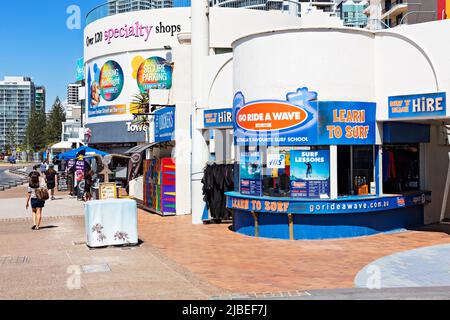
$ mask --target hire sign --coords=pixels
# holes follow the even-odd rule
[[[389,114],[389,119],[406,118],[429,117],[446,116],[446,92],[439,92],[437,93],[421,94],[397,96],[392,96],[388,98]]]

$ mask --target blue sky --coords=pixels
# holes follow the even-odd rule
[[[76,61],[83,56],[83,32],[85,16],[91,9],[100,4],[107,2],[107,0],[36,0],[14,1],[2,0],[0,6],[0,37],[1,41],[0,50],[0,80],[5,76],[31,76],[37,85],[44,85],[47,89],[47,109],[48,111],[57,95],[62,101],[66,100],[66,90],[67,84],[76,80]],[[66,12],[68,7],[75,4],[81,8],[82,25],[80,30],[69,30],[66,26],[66,22],[69,16]]]

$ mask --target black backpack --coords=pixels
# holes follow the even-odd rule
[[[29,183],[29,187],[32,188],[39,188],[40,186],[39,179],[40,175],[39,172],[35,171],[33,171],[30,175]]]

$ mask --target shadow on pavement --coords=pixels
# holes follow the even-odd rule
[[[58,226],[51,225],[49,226],[42,226],[41,225],[40,230],[48,229],[51,229],[58,228]]]
[[[445,222],[445,221],[441,223],[437,223],[420,227],[416,228],[409,229],[409,230],[427,232],[436,232],[445,233],[448,235],[450,235],[450,222]]]

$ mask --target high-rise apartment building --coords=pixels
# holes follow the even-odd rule
[[[344,0],[337,4],[336,10],[339,17],[343,22],[344,26],[353,27],[358,27],[362,28],[367,26],[368,21],[368,17],[364,13],[365,9],[369,6],[369,2],[366,0]]]
[[[110,15],[120,13],[135,11],[152,9],[173,7],[173,0],[110,0],[108,7],[109,13]]]
[[[46,90],[44,86],[37,86],[35,90],[35,108],[34,110],[38,112],[45,112],[46,108]]]
[[[405,0],[370,0],[370,7],[366,9],[365,13],[369,16],[369,20],[374,21],[379,20],[384,27],[394,27],[403,24],[413,24],[438,20],[440,17],[439,12],[439,0],[419,1],[421,2],[415,1],[409,2]]]
[[[26,127],[31,112],[35,107],[35,86],[30,77],[5,77],[3,81],[0,81],[0,151],[4,151],[10,147],[14,147],[16,146],[11,146],[12,142],[17,146],[23,143],[26,137]],[[12,134],[14,141],[10,141],[8,138]],[[10,131],[12,128],[16,128],[12,132]]]
[[[214,6],[236,8],[245,8],[261,10],[278,10],[292,14],[300,15],[303,13],[307,13],[309,8],[312,6],[316,8],[325,12],[335,12],[336,8],[335,0],[298,0],[294,1],[272,0],[210,0],[210,5]]]

